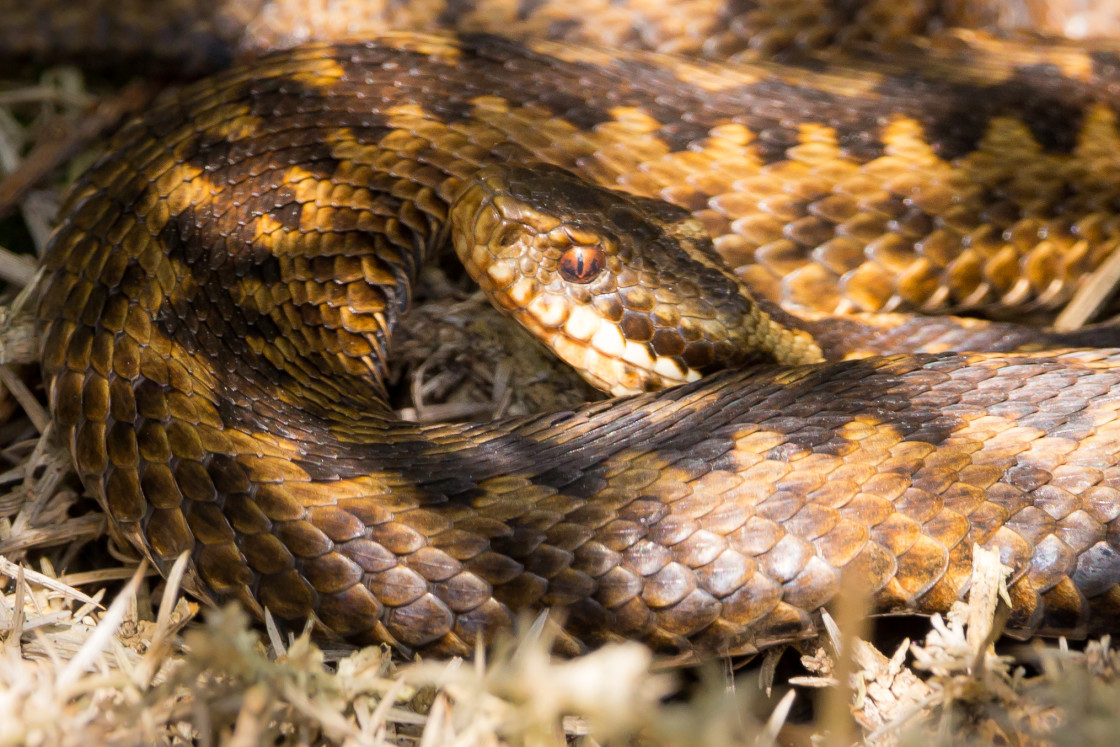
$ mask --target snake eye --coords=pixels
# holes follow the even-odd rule
[[[565,251],[561,256],[559,262],[559,271],[562,278],[569,282],[584,284],[589,283],[597,277],[605,266],[605,252],[599,246],[575,246]]]

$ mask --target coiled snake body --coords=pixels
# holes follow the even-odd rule
[[[1083,633],[1115,628],[1120,576],[1115,517],[1120,516],[1120,352],[1014,353],[1033,333],[1008,325],[871,316],[834,321],[835,311],[1041,305],[1067,298],[1074,277],[1102,260],[1116,237],[1115,102],[1043,65],[992,83],[885,78],[823,94],[812,72],[730,67],[474,36],[386,35],[367,42],[310,45],[272,55],[186,88],[123,129],[74,190],[48,254],[39,317],[55,424],[68,439],[79,471],[122,531],[162,569],[189,550],[189,586],[210,601],[233,599],[291,622],[312,617],[341,637],[463,655],[522,609],[564,608],[563,650],[636,637],[662,650],[734,653],[809,635],[846,573],[865,583],[882,611],[943,611],[966,591],[974,543],[997,549],[1012,572],[1012,630]],[[620,394],[695,379],[712,366],[732,369],[666,390],[561,413],[492,423],[424,426],[397,421],[386,407],[381,377],[390,333],[424,257],[449,239],[508,311],[524,318],[595,380],[621,375]],[[1036,121],[1046,101],[1076,105],[1077,122]],[[709,235],[726,258],[753,261],[737,275],[710,258]],[[818,359],[897,351],[913,354],[816,363]],[[760,346],[749,353],[722,341],[725,331]],[[628,263],[639,245],[662,253]],[[738,297],[741,282],[756,289],[757,302]],[[950,111],[967,92],[974,109]],[[593,321],[571,303],[597,308]]]

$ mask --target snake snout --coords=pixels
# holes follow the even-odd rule
[[[661,201],[636,197],[595,185],[562,169],[544,164],[533,167],[503,165],[484,168],[462,189],[450,208],[451,237],[463,265],[498,309],[517,320],[596,388],[618,395],[655,390],[698,379],[709,370],[736,365],[752,359],[783,360],[773,343],[783,335],[797,334],[776,326],[748,295],[732,273],[722,266],[703,227],[683,209]]]

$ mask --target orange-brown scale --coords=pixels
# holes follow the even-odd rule
[[[672,94],[643,110],[642,66],[624,66],[628,93],[608,94],[621,72],[563,61],[496,40],[395,36],[376,43],[298,49],[187,89],[123,131],[74,191],[50,251],[40,313],[55,423],[68,439],[80,472],[125,534],[165,570],[180,552],[192,551],[191,588],[210,600],[233,598],[294,623],[311,615],[339,635],[443,653],[462,653],[521,608],[568,608],[567,651],[617,637],[638,637],[664,650],[735,652],[811,634],[816,616],[848,572],[869,583],[883,610],[941,611],[963,591],[973,541],[995,548],[1013,569],[1014,628],[1085,633],[1110,627],[1117,602],[1114,522],[1118,513],[1120,360],[1105,351],[1056,356],[943,355],[737,371],[660,394],[511,422],[425,427],[398,422],[387,415],[380,384],[386,341],[424,254],[445,237],[448,203],[480,165],[530,158],[555,162],[598,184],[681,202],[709,224],[727,159],[762,162],[742,124],[712,106],[671,112]],[[866,164],[840,154],[836,173],[857,174]],[[687,111],[693,139],[671,125]],[[646,131],[629,152],[622,136]]]

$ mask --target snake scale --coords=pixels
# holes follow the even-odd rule
[[[923,72],[874,59],[848,76],[819,65],[728,64],[478,34],[387,33],[359,41],[314,42],[260,56],[178,90],[123,128],[72,191],[45,259],[39,324],[54,424],[69,443],[79,474],[123,534],[162,570],[189,551],[188,587],[211,603],[232,599],[296,625],[309,618],[337,636],[436,654],[467,654],[522,610],[563,609],[562,652],[629,637],[670,653],[735,654],[811,635],[846,575],[865,585],[880,612],[942,612],[967,591],[973,544],[996,549],[1010,568],[1011,631],[1083,634],[1116,629],[1120,602],[1120,351],[1088,348],[1024,353],[1031,346],[1107,343],[1115,333],[1060,335],[953,317],[921,320],[902,311],[994,310],[1012,314],[1059,305],[1120,237],[1120,58],[1106,51],[1028,49],[968,67],[950,52]],[[555,350],[622,394],[687,383],[569,411],[488,423],[420,425],[398,421],[386,405],[382,378],[391,333],[424,258],[450,242],[500,298],[496,303],[552,338]],[[744,323],[749,352],[716,337]],[[569,304],[578,300],[598,309],[594,320]],[[646,246],[662,253],[631,261]]]

